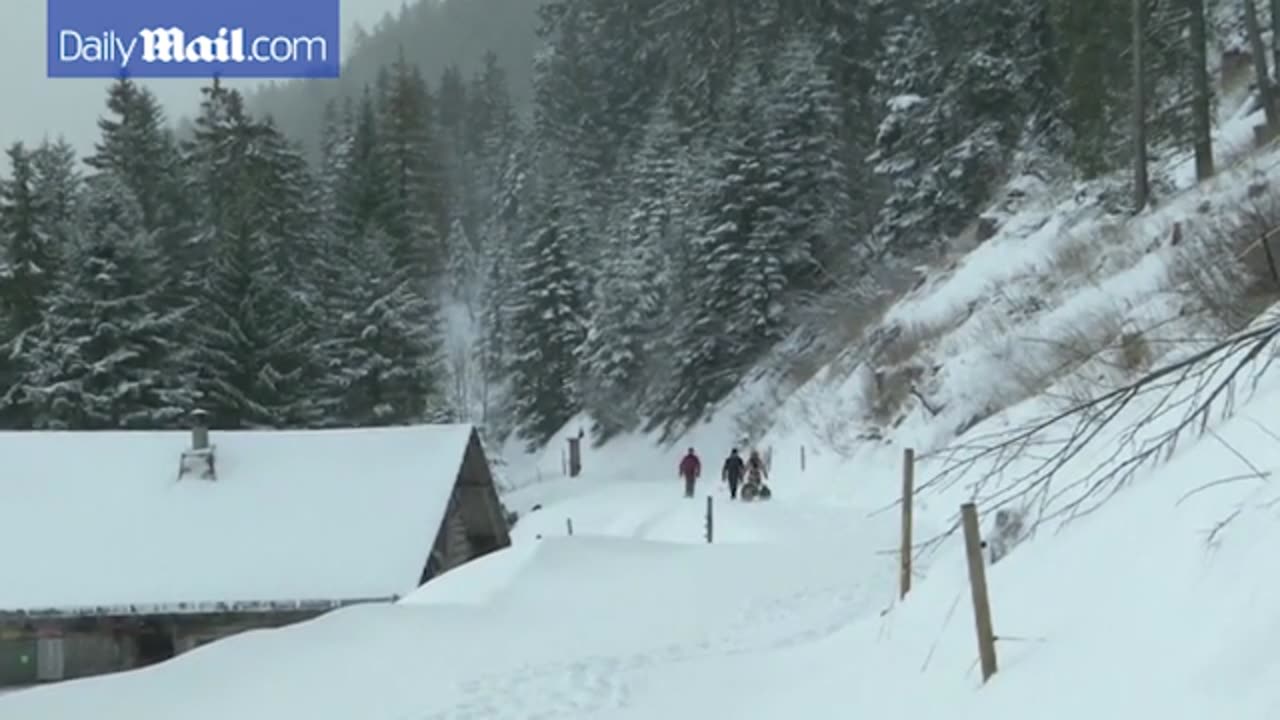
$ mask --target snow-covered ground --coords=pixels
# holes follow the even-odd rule
[[[282,630],[249,632],[140,671],[7,695],[0,702],[0,716],[18,718],[346,719],[583,718],[833,718],[875,713],[905,718],[1199,718],[1272,719],[1280,710],[1280,665],[1273,648],[1280,639],[1280,583],[1267,571],[1280,531],[1276,510],[1263,506],[1280,492],[1261,480],[1225,484],[1184,497],[1198,487],[1244,470],[1236,450],[1265,472],[1280,467],[1280,446],[1265,427],[1280,396],[1280,373],[1270,373],[1256,399],[1206,441],[1189,448],[1096,513],[1058,532],[1031,539],[989,570],[1002,670],[980,689],[962,553],[954,541],[939,548],[906,603],[894,602],[896,514],[857,504],[823,463],[775,471],[778,496],[772,504],[733,505],[714,487],[717,543],[702,542],[704,499],[684,500],[674,479],[627,480],[596,472],[525,489],[515,503],[544,505],[522,520],[514,547],[448,574],[397,605],[355,607]],[[891,449],[857,469],[857,484],[885,490],[898,480]],[[922,538],[942,527],[962,493],[933,497],[920,514]],[[1239,510],[1210,546],[1205,533]],[[575,536],[566,538],[565,518],[574,519]]]
[[[1276,179],[1277,155],[1264,151],[1191,190],[1185,157],[1170,158],[1157,173],[1185,191],[1135,220],[1103,215],[1088,188],[1041,188],[992,210],[1001,231],[892,307],[878,327],[899,329],[898,350],[870,352],[863,343],[790,394],[764,429],[743,420],[770,391],[759,382],[742,388],[714,418],[669,447],[635,435],[585,449],[583,476],[564,478],[564,439],[590,424],[573,422],[537,456],[508,453],[506,473],[519,476],[504,501],[521,515],[513,547],[448,573],[397,604],[354,607],[291,627],[238,635],[145,670],[14,693],[0,699],[0,718],[218,720],[398,720],[671,718],[811,719],[875,716],[909,720],[1123,718],[1270,720],[1280,716],[1280,583],[1269,570],[1280,536],[1280,491],[1267,480],[1280,466],[1280,371],[1265,366],[1276,350],[1268,349],[1249,367],[1232,418],[1211,414],[1203,438],[1186,437],[1166,462],[1144,465],[1105,505],[1065,526],[1048,524],[988,570],[1001,670],[985,687],[980,681],[963,551],[950,529],[961,501],[1010,496],[1009,477],[1035,468],[1057,430],[1027,448],[1002,477],[985,478],[991,464],[979,462],[953,482],[934,484],[956,451],[1203,348],[1195,336],[1221,334],[1187,286],[1187,262],[1241,206],[1258,178]],[[1062,509],[1089,491],[1074,485],[1118,448],[1131,453],[1184,418],[1157,412],[1160,395],[1134,398],[1086,450],[1047,477],[1041,510]],[[919,451],[916,540],[940,539],[917,558],[915,588],[903,603],[896,598],[900,460],[906,446]],[[715,479],[723,453],[745,439],[772,451],[773,502],[733,504]],[[697,499],[683,499],[675,465],[688,445],[700,450],[707,475]],[[915,365],[913,388],[876,417],[887,393],[872,377]],[[1226,110],[1220,145],[1245,142],[1256,119]],[[707,494],[713,496],[714,543],[703,537]],[[1128,359],[1122,337],[1141,336],[1143,352]],[[1119,432],[1147,418],[1152,422],[1134,439]]]

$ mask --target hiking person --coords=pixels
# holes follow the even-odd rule
[[[701,469],[701,463],[694,450],[691,446],[679,465],[679,475],[685,479],[685,497],[693,497],[696,480],[700,477]]]
[[[737,448],[733,448],[729,456],[725,461],[722,471],[722,479],[728,483],[732,500],[737,498],[738,489],[743,477],[745,469],[745,464],[738,452]]]

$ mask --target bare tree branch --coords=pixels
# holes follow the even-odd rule
[[[990,433],[956,444],[936,455],[942,462],[942,469],[917,487],[917,492],[943,491],[965,480],[971,497],[989,513],[1010,505],[1038,506],[1031,529],[1055,518],[1067,522],[1100,506],[1122,488],[1143,468],[1168,462],[1186,435],[1201,436],[1209,432],[1210,413],[1226,417],[1234,411],[1236,388],[1247,368],[1263,360],[1250,385],[1252,390],[1275,356],[1263,358],[1263,353],[1280,335],[1280,321],[1271,320],[1145,375],[1125,385],[1019,428]],[[1105,445],[1099,441],[1123,413],[1137,409],[1139,400],[1150,403],[1137,420],[1120,429]],[[920,545],[923,552],[933,549],[960,528],[958,514],[945,531]],[[1253,471],[1251,478],[1264,478],[1268,476],[1219,437],[1219,441]],[[1081,471],[1067,466],[1086,457],[1091,469]],[[1098,445],[1106,449],[1098,457],[1084,454],[1098,452]]]

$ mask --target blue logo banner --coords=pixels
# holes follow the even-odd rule
[[[47,64],[49,77],[152,77],[337,78],[340,70],[340,23],[339,0],[47,0]]]

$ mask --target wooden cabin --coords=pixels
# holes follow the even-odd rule
[[[315,431],[209,431],[200,420],[192,432],[0,432],[0,687],[24,686],[131,669],[158,662],[208,642],[245,630],[279,627],[352,604],[396,601],[443,572],[510,544],[509,529],[478,434],[469,424]]]

